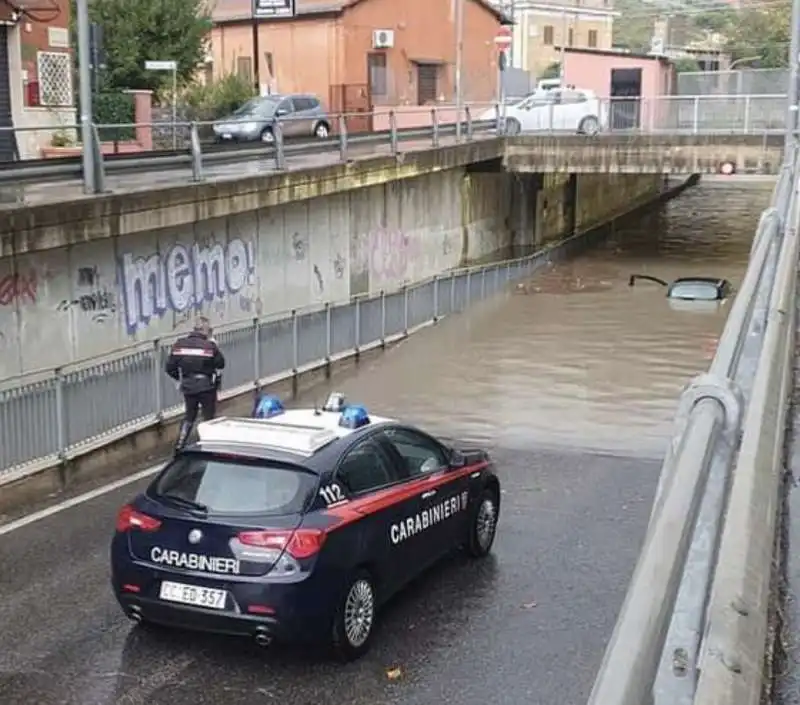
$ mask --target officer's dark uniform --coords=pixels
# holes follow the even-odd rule
[[[194,331],[176,341],[166,362],[166,373],[172,378],[179,381],[185,402],[185,415],[175,447],[180,448],[185,445],[200,409],[204,420],[212,420],[216,411],[217,394],[219,383],[219,371],[225,368],[225,358],[215,342],[208,334],[203,326],[198,326]]]

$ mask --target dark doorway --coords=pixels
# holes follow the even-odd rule
[[[387,57],[386,53],[381,52],[367,53],[367,68],[369,83],[369,92],[373,105],[379,105],[386,104],[390,97],[389,94],[387,61]]]
[[[424,105],[436,102],[438,94],[438,79],[439,67],[437,64],[425,63],[417,63],[417,83],[418,105]]]
[[[13,123],[11,107],[11,90],[9,70],[8,39],[9,26],[0,25],[0,162],[8,162],[18,160],[18,154],[16,138],[12,130],[3,128],[13,128]]]
[[[610,108],[610,129],[624,130],[633,129],[640,127],[641,116],[642,68],[633,69],[611,69],[610,90],[611,103]]]

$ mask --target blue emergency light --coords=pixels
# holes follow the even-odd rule
[[[285,410],[278,396],[265,394],[260,397],[257,401],[253,413],[253,418],[267,419],[282,414]]]
[[[360,405],[349,405],[344,408],[341,414],[339,422],[339,426],[350,429],[357,429],[370,423],[370,419],[366,408]]]

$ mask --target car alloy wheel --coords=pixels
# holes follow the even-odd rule
[[[499,511],[498,497],[495,491],[488,488],[483,491],[473,512],[470,524],[470,535],[466,547],[470,555],[477,558],[486,557],[490,552],[495,538]]]
[[[371,632],[374,619],[374,596],[372,587],[368,580],[362,578],[353,583],[348,593],[345,601],[344,620],[345,636],[352,647],[358,649],[365,644]]]
[[[584,119],[581,124],[580,128],[580,132],[588,136],[592,136],[596,135],[599,131],[599,122],[595,117],[591,116]]]
[[[319,124],[315,129],[315,135],[317,138],[324,139],[329,136],[329,132],[327,126],[323,124]]]
[[[351,578],[343,593],[333,620],[332,643],[334,654],[343,661],[352,661],[363,655],[369,648],[376,618],[377,602],[373,578],[367,571],[362,569],[357,571]]]
[[[261,141],[265,143],[271,144],[276,140],[272,131],[268,129],[264,131],[261,135]]]

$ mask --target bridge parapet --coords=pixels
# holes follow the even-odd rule
[[[549,134],[524,134],[507,138],[503,161],[505,168],[513,172],[528,173],[721,173],[729,165],[733,172],[744,173],[777,174],[781,165],[784,141],[783,135],[765,133],[761,135],[729,134],[612,133],[593,138],[579,135],[553,133]]]

